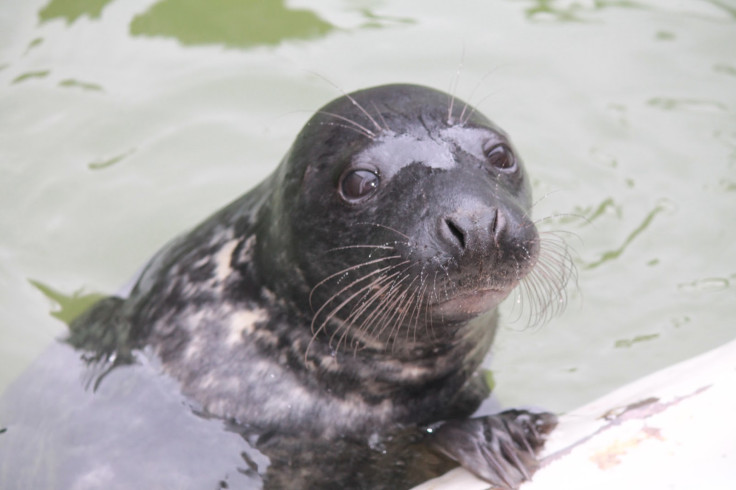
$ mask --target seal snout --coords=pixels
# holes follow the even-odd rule
[[[496,207],[486,207],[470,210],[458,210],[444,217],[440,220],[438,232],[444,243],[454,255],[458,254],[463,255],[468,252],[481,253],[490,249],[498,247],[499,240],[505,229],[507,220],[502,210]]]

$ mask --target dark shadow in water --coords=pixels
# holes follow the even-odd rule
[[[168,488],[186,490],[233,488],[248,490],[264,489],[404,489],[449,470],[456,465],[420,443],[426,433],[411,428],[393,433],[389,438],[367,441],[347,437],[327,440],[301,433],[263,433],[247,426],[207,415],[181,393],[178,382],[164,374],[157,361],[142,351],[135,352],[131,363],[115,365],[113,360],[90,361],[87,355],[60,341],[52,345],[0,398],[0,488],[46,490],[62,488],[104,488],[110,490],[124,490],[138,488]]]
[[[103,488],[120,490],[138,488],[212,489],[219,488],[261,488],[261,473],[268,467],[268,459],[255,449],[239,434],[229,430],[225,421],[199,416],[190,406],[189,401],[182,396],[175,381],[160,373],[160,369],[141,355],[134,364],[119,367],[109,372],[105,381],[94,390],[84,380],[96,374],[102,366],[88,366],[80,357],[80,353],[66,344],[56,342],[0,397],[0,489]]]
[[[382,436],[337,436],[328,439],[301,429],[278,431],[261,429],[208,414],[181,392],[180,383],[166,374],[155,353],[135,336],[135,326],[121,312],[124,300],[108,296],[81,315],[77,316],[97,294],[63,294],[37,281],[30,282],[60,308],[51,314],[71,325],[67,340],[54,343],[0,397],[0,489],[104,488],[110,490],[125,490],[133,488],[174,488],[184,490],[224,488],[283,490],[288,489],[405,489],[446,472],[457,464],[424,443],[428,433],[425,427],[398,425]]]
[[[67,23],[72,23],[80,17],[86,15],[92,18],[99,18],[104,7],[114,0],[51,0],[47,5],[40,10],[39,17],[43,22],[58,18],[66,19]]]
[[[262,45],[276,45],[285,40],[294,39],[314,39],[325,35],[334,29],[333,25],[323,20],[314,13],[303,9],[290,9],[285,6],[283,0],[256,0],[252,1],[232,0],[163,0],[154,5],[146,12],[134,18],[129,29],[134,36],[161,36],[174,38],[184,45],[222,44],[229,47],[246,48]]]

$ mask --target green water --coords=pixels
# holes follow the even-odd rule
[[[402,1],[70,0],[0,0],[0,391],[65,328],[62,321],[100,293],[113,293],[165,242],[253,186],[274,168],[311,112],[343,91],[389,82],[413,82],[450,90],[473,103],[511,134],[534,179],[537,219],[552,216],[543,226],[570,232],[569,241],[577,253],[578,289],[572,289],[567,311],[540,329],[512,323],[498,338],[493,365],[498,394],[505,404],[537,404],[557,411],[572,408],[635,378],[736,338],[736,227],[736,2],[724,0],[562,1]]]

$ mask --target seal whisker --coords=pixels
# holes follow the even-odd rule
[[[351,119],[341,115],[329,112],[324,111],[320,111],[320,113],[329,116],[348,123],[355,129],[372,140],[375,140],[377,135],[369,129],[357,122]]]
[[[521,281],[516,289],[516,300],[513,307],[518,309],[515,316],[508,319],[511,323],[519,321],[526,312],[527,319],[527,327],[538,323],[534,320],[538,318],[538,313],[539,305],[536,299],[540,297],[541,293],[540,286],[539,275],[535,274],[533,278],[530,272],[530,277],[526,277],[523,281]]]
[[[366,266],[376,264],[385,261],[402,258],[398,255],[383,257],[347,267],[330,275],[316,284],[310,291],[308,299],[311,308],[313,308],[313,303],[312,299],[314,294],[317,289],[336,277],[341,277],[350,272]],[[394,266],[388,266],[387,268],[379,269],[370,273],[372,275],[383,271]],[[405,261],[398,264],[399,265],[406,263],[408,261]],[[343,288],[340,293],[345,291]]]
[[[359,103],[357,101],[353,96],[349,94],[345,94],[349,101],[363,113],[380,133],[388,129],[387,128],[383,128],[367,110]]]
[[[446,300],[450,298],[450,295],[448,291],[448,286],[451,286],[453,281],[452,280],[449,274],[449,272],[446,266],[445,266],[441,269],[444,273],[447,280],[441,283],[443,287],[444,293],[444,299]]]
[[[334,248],[326,250],[324,254],[360,249],[368,249],[372,250],[367,256],[367,258],[373,260],[374,253],[382,250],[397,251],[396,246],[394,245],[385,244],[383,245],[348,245]],[[393,258],[398,257],[393,255],[392,256],[383,258]],[[392,242],[395,244],[400,242]]]
[[[534,225],[538,225],[550,221],[554,219],[566,218],[584,221],[587,224],[591,224],[591,221],[585,216],[573,213],[555,213],[557,214],[550,215],[543,218],[538,219],[534,221]],[[564,232],[574,234],[574,233],[568,230],[557,230],[560,232]]]
[[[407,286],[399,287],[404,280],[409,277],[409,275],[405,275],[400,281],[397,281],[396,287],[397,292],[393,300],[392,306],[390,309],[390,315],[382,324],[376,335],[379,339],[384,332],[388,327],[389,331],[386,343],[387,345],[393,342],[390,340],[395,336],[407,312],[404,306],[407,301],[408,291],[417,278],[415,277]]]
[[[449,87],[450,101],[448,108],[447,125],[453,125],[455,121],[452,115],[454,106],[454,103],[456,99],[456,94],[459,83],[460,77],[461,72],[464,65],[465,51],[465,47],[463,44],[463,48],[461,58]]]
[[[546,308],[543,302],[543,294],[544,282],[538,273],[533,276],[531,276],[521,284],[521,289],[522,293],[520,298],[527,298],[526,304],[528,309],[527,316],[527,326],[533,326],[541,324],[545,322],[545,312]],[[519,318],[523,309],[520,308]]]
[[[452,126],[455,124],[455,120],[452,114],[453,113],[455,98],[454,92],[450,97],[450,101],[448,105],[447,124],[448,126]]]
[[[395,233],[403,237],[407,240],[406,244],[410,244],[412,240],[410,237],[396,229],[384,224],[373,222],[356,222],[355,225],[366,225],[378,227],[386,229]]]
[[[409,313],[406,331],[405,334],[405,341],[408,342],[412,336],[411,342],[412,344],[416,342],[416,333],[418,318],[420,312],[419,308],[422,302],[422,297],[424,286],[424,281],[421,271],[418,276],[419,284],[415,290],[409,306]]]
[[[413,284],[417,281],[418,277],[415,276],[409,284],[405,287],[403,289],[400,299],[401,300],[396,309],[399,315],[392,324],[387,341],[387,343],[391,343],[393,352],[399,334],[402,326],[405,320],[411,311],[411,306],[414,302],[417,293],[416,289],[412,289]],[[391,340],[392,336],[394,339],[393,343]]]
[[[520,281],[520,287],[519,306],[523,302],[523,298],[528,298],[529,308],[527,315],[528,319],[527,326],[536,325],[543,323],[543,314],[544,306],[542,302],[545,296],[545,289],[551,278],[548,275],[543,264],[538,261],[530,273]],[[522,316],[523,308],[520,308],[517,320]]]
[[[366,317],[360,327],[362,331],[371,334],[375,331],[376,325],[383,322],[385,312],[389,310],[393,300],[400,290],[396,286],[407,277],[404,273],[406,271],[401,271],[401,274],[396,277],[392,278],[391,283],[385,285],[380,291],[375,291],[379,301],[378,306]]]
[[[314,327],[320,313],[331,303],[333,299],[336,299],[340,293],[337,293],[327,300],[323,306],[316,312],[312,320],[311,327],[313,335],[307,348],[307,353],[312,343],[317,337],[327,326],[332,318],[343,308],[364,291],[368,291],[377,285],[389,280],[394,276],[401,273],[401,271],[396,272],[386,276],[382,276],[362,287],[356,291],[330,311],[325,318],[316,329]],[[343,292],[349,288],[344,288],[340,291]],[[357,282],[364,279],[364,277],[359,280]]]
[[[375,136],[360,129],[349,125],[331,122],[321,122],[318,124],[325,126],[330,126],[337,127],[352,131],[363,136],[365,136],[374,141]]]
[[[400,276],[391,283],[388,291],[382,300],[371,320],[366,326],[367,328],[370,324],[370,329],[365,331],[378,339],[385,329],[387,324],[397,312],[396,309],[397,302],[403,290],[400,286],[409,276],[405,273],[406,267]]]
[[[382,317],[381,321],[376,324],[377,330],[374,328],[372,333],[376,338],[381,339],[384,332],[388,329],[389,335],[384,342],[385,348],[387,348],[391,343],[391,334],[394,330],[396,316],[400,314],[400,306],[405,297],[406,291],[403,289],[396,289],[387,303],[387,307],[384,311],[387,313]],[[394,352],[393,347],[391,352]]]
[[[467,123],[467,119],[463,118],[466,112],[468,107],[467,101],[464,105],[458,118],[460,122],[461,125],[465,125]],[[472,116],[472,112],[468,114],[468,119]]]
[[[426,280],[426,276],[422,275],[420,277],[420,284],[417,289],[413,303],[412,309],[413,307],[412,317],[410,317],[410,321],[411,329],[407,328],[407,342],[409,339],[409,330],[411,330],[412,338],[411,337],[412,344],[416,344],[418,337],[417,335],[421,318],[423,313],[426,315],[427,306],[425,305],[426,299],[425,293],[428,286]]]
[[[360,317],[373,303],[381,298],[382,292],[393,285],[393,279],[396,275],[404,272],[405,269],[393,274],[382,276],[374,280],[371,284],[372,288],[364,288],[363,295],[351,312],[343,321],[343,326],[349,326],[354,324],[354,320]],[[345,328],[338,342],[338,347],[347,333],[349,328]],[[385,282],[386,286],[376,289],[376,287]],[[399,264],[393,268],[399,267]]]
[[[520,284],[519,303],[522,297],[528,298],[528,321],[530,325],[544,324],[553,316],[559,313],[567,303],[567,286],[571,280],[577,281],[577,273],[567,244],[554,232],[544,232],[545,238],[540,241],[540,250],[536,265],[528,275],[521,280]]]
[[[336,299],[342,294],[349,290],[357,284],[374,275],[385,271],[394,269],[402,264],[398,264],[375,270],[356,279],[329,297],[317,311],[313,314],[312,328],[320,314]],[[373,286],[374,281],[363,286],[332,310],[325,321],[326,323],[338,311],[346,304],[362,291]],[[401,272],[400,271],[384,277],[389,278]],[[313,333],[317,333],[312,329]]]
[[[560,191],[557,189],[552,189],[541,196],[534,200],[531,206],[531,209],[535,209],[539,204],[545,200],[550,196]],[[549,216],[548,216],[543,219],[549,218]]]
[[[422,309],[425,299],[425,294],[427,287],[426,279],[423,273],[420,273],[420,284],[418,289],[417,289],[413,303],[413,311],[410,320],[411,328],[407,328],[407,332],[406,339],[409,340],[409,336],[410,330],[412,335],[412,344],[416,344],[417,340],[417,332],[423,308]],[[413,323],[411,320],[413,317]]]
[[[462,124],[466,124],[477,110],[476,107],[483,104],[487,100],[493,95],[493,92],[488,94],[476,102],[474,101],[472,102],[473,106],[471,106],[467,102],[460,117]],[[472,100],[474,95],[487,78],[494,74],[495,70],[496,69],[492,69],[482,76],[478,82],[469,95],[468,100]],[[469,107],[470,109],[467,116],[463,121],[463,116]]]
[[[436,293],[437,289],[437,282],[438,270],[434,273],[432,288],[428,297],[428,305],[427,310],[426,308],[425,318],[428,316],[429,321],[425,322],[425,328],[433,342],[437,339],[434,332],[434,324],[433,313],[432,309],[429,305],[431,305],[433,296],[435,298],[435,302],[438,301],[438,297]]]
[[[378,129],[380,133],[383,129],[367,111],[363,107],[354,97],[353,94],[345,92],[342,88],[337,85],[327,78],[316,72],[311,72],[332,86],[336,89],[347,99],[365,115],[374,125]]]
[[[382,287],[377,290],[373,288],[366,290],[364,296],[361,298],[359,307],[353,309],[348,317],[342,323],[347,326],[354,324],[356,319],[360,318],[374,302],[379,300],[383,291],[391,286],[391,277],[383,276],[373,282],[374,287],[385,282],[389,283],[386,286]],[[349,331],[349,328],[344,328],[337,345],[337,349]]]
[[[432,343],[436,342],[436,337],[434,331],[432,305],[438,302],[437,287],[437,278],[438,272],[434,270],[434,274],[431,279],[428,275],[423,274],[423,281],[422,292],[420,300],[420,315],[422,315],[421,322],[424,327],[424,331]]]
[[[326,251],[328,253],[339,251],[364,248],[376,249],[395,250],[395,247],[388,245],[347,245],[333,248]]]
[[[476,106],[481,104],[491,96],[487,95],[481,99],[476,103],[473,99],[475,95],[482,85],[486,83],[487,79],[494,75],[498,68],[499,67],[494,67],[489,70],[480,77],[475,85],[467,97],[467,100],[471,103]],[[466,104],[467,109],[468,104]]]
[[[405,261],[400,263],[391,265],[368,273],[356,279],[333,294],[333,295],[326,299],[322,306],[314,313],[312,321],[312,327],[313,335],[316,336],[329,322],[338,312],[362,293],[370,292],[378,285],[384,282],[389,281],[397,275],[401,274],[403,270],[394,271],[409,261]],[[335,300],[339,298],[342,294],[349,291],[357,284],[364,281],[370,277],[382,273],[387,273],[362,286],[330,311],[318,329],[314,330],[314,326],[321,313]]]
[[[378,290],[376,290],[373,297],[378,300],[380,300],[377,307],[365,318],[361,324],[357,326],[358,331],[371,334],[375,329],[375,325],[380,322],[381,322],[385,311],[390,310],[389,306],[391,305],[392,299],[398,289],[396,289],[397,281],[394,274],[391,281]],[[398,273],[400,274],[400,280],[403,280],[406,268]],[[357,350],[357,343],[355,346]]]
[[[379,339],[381,339],[384,332],[388,332],[388,336],[385,338],[384,345],[386,350],[390,345],[391,349],[391,353],[395,353],[395,343],[392,338],[402,316],[404,312],[402,306],[405,302],[408,293],[406,288],[396,289],[396,293],[391,302],[390,308],[388,308],[389,315],[382,321],[378,330],[375,335]]]
[[[390,132],[391,130],[381,111],[379,110],[374,101],[371,101],[371,104],[374,109],[380,118],[382,123],[383,123],[383,129]]]
[[[477,111],[476,106],[471,106],[467,103],[463,110],[463,115],[469,107],[471,109],[463,121],[461,114],[462,125],[466,124],[470,119]],[[488,94],[478,101],[475,105],[480,105],[490,98],[493,94]],[[489,72],[488,74],[483,77],[484,78],[490,75],[493,72]]]
[[[386,304],[386,296],[384,296],[385,291],[390,291],[393,286],[394,282],[390,281],[379,289],[375,290],[370,298],[366,303],[371,304],[378,301],[377,307],[364,318],[360,324],[354,324],[356,328],[356,333],[364,333],[369,331],[369,326],[382,311]],[[358,340],[354,334],[351,341],[351,345],[354,347],[354,352],[357,352],[359,345]]]

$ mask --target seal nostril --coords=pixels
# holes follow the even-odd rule
[[[452,235],[455,237],[459,244],[462,249],[465,249],[466,245],[466,241],[465,234],[451,219],[445,219],[445,222]]]
[[[497,231],[497,225],[499,214],[498,209],[494,209],[491,214],[493,215],[490,219],[490,224],[489,228],[491,235],[491,236],[495,236]]]

